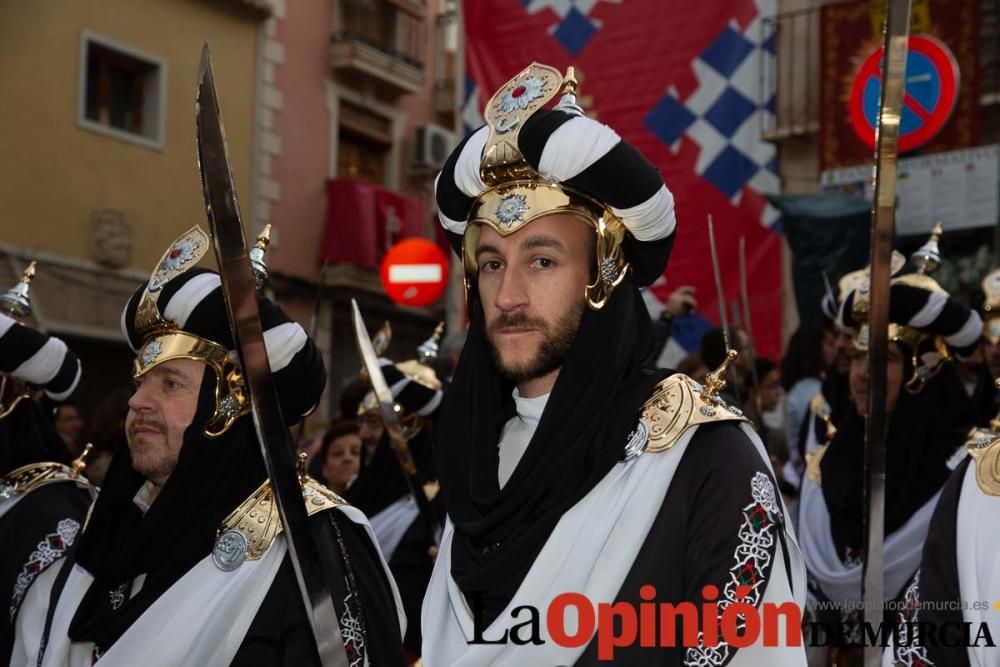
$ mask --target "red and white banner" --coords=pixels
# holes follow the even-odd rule
[[[713,324],[719,321],[705,218],[713,214],[722,267],[725,295],[731,310],[739,301],[738,239],[745,237],[753,332],[759,355],[778,358],[781,340],[781,265],[779,216],[764,197],[779,190],[775,148],[760,139],[765,115],[773,112],[773,98],[763,89],[760,73],[766,59],[773,58],[773,43],[767,37],[761,19],[775,14],[776,0],[704,0],[700,2],[665,2],[661,0],[469,0],[464,3],[466,38],[466,91],[463,118],[469,131],[482,124],[482,107],[496,89],[533,60],[562,69],[574,64],[581,82],[580,101],[585,110],[613,128],[658,166],[676,199],[678,222],[677,238],[665,280],[652,288],[660,299],[680,285],[696,286],[700,315]],[[696,341],[679,341],[690,349]]]

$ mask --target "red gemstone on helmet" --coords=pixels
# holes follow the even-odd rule
[[[512,92],[512,97],[516,99],[524,95],[526,91],[526,87],[523,85],[518,85]]]
[[[168,256],[172,259],[176,259],[181,255],[182,251],[178,248],[173,248]]]

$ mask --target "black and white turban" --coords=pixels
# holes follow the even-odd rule
[[[0,314],[0,370],[28,384],[42,388],[51,400],[58,402],[66,400],[75,391],[81,376],[81,364],[77,357],[62,340],[21,324],[6,315]]]
[[[404,417],[412,415],[425,418],[431,416],[440,406],[443,395],[441,388],[433,388],[408,374],[388,358],[379,358],[379,363],[382,373],[391,392],[395,403],[401,408]],[[368,392],[359,407],[359,414],[379,409],[377,400],[373,392]]]
[[[320,351],[301,326],[290,318],[278,304],[258,295],[258,302],[265,345],[285,421],[291,425],[315,409],[325,388],[326,372]],[[165,284],[157,293],[156,305],[164,319],[174,324],[182,331],[213,342],[231,352],[235,346],[225,305],[219,273],[205,269],[195,268],[182,273]],[[146,286],[144,282],[130,298],[122,312],[121,323],[122,331],[132,350],[138,352],[146,338],[135,329],[136,310]]]
[[[561,103],[554,108],[537,110],[524,123],[518,137],[518,148],[532,168],[536,170],[543,180],[567,186],[588,195],[606,207],[621,220],[632,237],[624,243],[626,258],[631,263],[637,285],[649,285],[665,270],[676,225],[674,199],[656,168],[611,128]],[[480,172],[483,151],[489,134],[489,126],[483,126],[467,137],[450,155],[436,181],[435,188],[439,219],[459,254],[469,215],[477,198],[491,188],[483,182]]]
[[[983,332],[981,319],[978,313],[950,296],[945,291],[929,290],[899,281],[908,278],[903,276],[892,283],[890,287],[889,322],[937,337],[944,341],[952,353],[963,360],[975,352]],[[859,290],[852,290],[840,306],[839,319],[841,326],[857,330],[864,322],[854,316],[854,302]]]

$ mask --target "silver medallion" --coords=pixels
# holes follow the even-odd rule
[[[248,549],[248,541],[241,531],[235,529],[231,529],[224,532],[217,540],[212,553],[214,563],[222,571],[231,571],[236,569],[246,560]]]
[[[622,461],[628,461],[637,457],[644,452],[648,441],[649,430],[644,420],[640,419],[635,428],[630,434],[623,453]]]
[[[143,351],[141,360],[143,368],[146,368],[155,362],[162,350],[162,344],[159,339],[155,339],[147,344]]]
[[[529,206],[524,195],[513,194],[503,198],[500,202],[496,211],[497,220],[503,225],[508,228],[523,220],[525,215],[529,211]]]
[[[239,402],[235,397],[230,395],[223,399],[220,404],[220,411],[223,416],[229,419],[237,417],[241,409]]]
[[[703,405],[699,409],[702,415],[707,417],[711,417],[715,416],[716,412],[715,408],[708,406]]]

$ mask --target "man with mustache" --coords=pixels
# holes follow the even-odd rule
[[[318,665],[319,657],[294,572],[252,420],[248,396],[226,311],[219,274],[195,266],[210,246],[208,236],[195,226],[170,246],[149,278],[128,300],[122,316],[123,334],[136,353],[133,371],[135,387],[125,424],[127,447],[116,452],[99,497],[72,559],[59,569],[48,594],[34,595],[24,604],[38,610],[46,631],[27,651],[28,663],[47,667],[89,665]],[[301,471],[299,480],[310,521],[329,532],[338,552],[327,585],[334,603],[350,665],[403,665],[401,639],[405,626],[396,589],[363,514]],[[259,295],[260,321],[282,414],[289,427],[315,408],[327,377],[318,348],[278,305]]]
[[[426,665],[590,665],[609,658],[599,630],[583,629],[570,646],[549,634],[546,611],[560,593],[580,594],[593,606],[616,603],[637,610],[642,603],[690,603],[700,611],[705,598],[717,595],[720,613],[740,596],[750,606],[777,600],[793,608],[804,599],[804,572],[763,445],[745,419],[718,400],[718,382],[704,388],[682,375],[643,368],[655,341],[652,324],[639,291],[663,273],[674,237],[673,198],[656,169],[611,129],[584,116],[575,99],[575,78],[535,62],[502,87],[486,105],[486,123],[451,154],[435,185],[439,217],[465,267],[470,325],[467,340],[435,428],[436,462],[448,519],[422,611],[423,660]],[[651,643],[621,636],[611,658],[616,665],[744,664],[805,665],[804,652],[783,635],[777,647],[715,643],[694,631]],[[572,635],[575,625],[571,611],[555,618]],[[545,106],[563,91],[554,109]],[[699,623],[713,614],[697,612]]]

